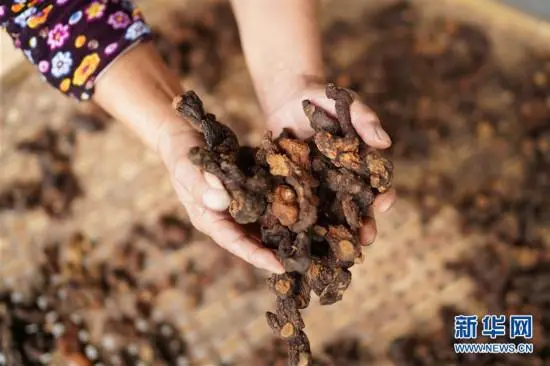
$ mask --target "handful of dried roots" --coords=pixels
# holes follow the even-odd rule
[[[354,99],[348,90],[329,84],[326,88],[326,96],[335,101],[337,121],[325,111],[307,100],[303,100],[303,109],[315,133],[306,141],[295,138],[290,130],[286,130],[276,139],[268,132],[258,148],[240,147],[236,135],[226,126],[217,121],[214,115],[205,112],[200,99],[192,90],[174,99],[174,106],[178,113],[203,134],[206,146],[193,148],[189,153],[190,160],[203,170],[217,176],[223,183],[232,198],[229,212],[239,224],[260,223],[263,245],[275,250],[287,273],[271,276],[269,285],[277,297],[277,311],[266,313],[269,326],[289,344],[289,365],[310,365],[312,358],[308,339],[303,330],[305,326],[299,310],[309,306],[311,290],[318,296],[322,305],[330,305],[340,300],[351,281],[350,267],[362,259],[358,228],[369,215],[369,209],[376,195],[390,189],[393,165],[361,141],[351,124],[350,107]]]

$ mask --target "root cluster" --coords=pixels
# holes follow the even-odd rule
[[[269,325],[275,333],[289,343],[289,364],[294,365],[310,365],[312,358],[308,339],[304,331],[305,325],[299,310],[309,306],[312,291],[318,296],[322,305],[330,305],[340,300],[351,281],[350,267],[362,259],[359,237],[359,228],[368,217],[370,208],[376,195],[391,188],[393,166],[390,162],[365,145],[357,135],[351,123],[350,108],[354,98],[348,90],[329,84],[326,88],[326,96],[336,103],[336,119],[308,100],[303,101],[303,109],[314,131],[313,136],[306,140],[297,139],[289,129],[275,139],[269,132],[257,148],[240,147],[236,135],[226,126],[217,121],[215,116],[206,112],[200,99],[192,90],[173,100],[176,111],[204,135],[205,147],[194,147],[189,153],[190,160],[204,171],[214,174],[221,180],[232,198],[229,211],[235,221],[241,224],[256,223],[260,225],[263,245],[276,251],[286,273],[272,275],[268,283],[277,297],[277,310],[266,314]]]

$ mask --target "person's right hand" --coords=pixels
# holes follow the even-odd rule
[[[255,266],[277,273],[285,271],[272,252],[250,236],[225,213],[230,200],[221,183],[214,177],[207,178],[187,159],[187,154],[191,148],[202,144],[202,138],[188,123],[178,116],[172,106],[172,99],[182,91],[177,78],[167,68],[155,49],[151,44],[142,44],[128,51],[107,68],[96,84],[94,100],[109,113],[132,129],[147,145],[158,153],[168,170],[173,185],[181,202],[187,210],[192,224],[200,231],[210,236],[220,246]]]
[[[195,228],[209,236],[220,246],[255,266],[276,273],[284,273],[284,268],[276,258],[272,251],[262,246],[261,242],[247,234],[226,212],[229,206],[230,198],[219,179],[208,173],[203,173],[188,160],[187,154],[192,146],[199,146],[202,142],[202,136],[188,127],[183,120],[179,121],[166,122],[160,129],[157,150],[168,170],[174,188],[181,202],[185,207],[191,221]]]

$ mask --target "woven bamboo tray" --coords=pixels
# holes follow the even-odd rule
[[[313,303],[304,314],[314,353],[326,342],[348,334],[360,337],[372,351],[379,364],[384,364],[388,345],[394,338],[412,331],[437,326],[437,311],[441,305],[452,304],[472,313],[484,313],[483,307],[473,296],[474,285],[470,281],[447,270],[445,264],[473,252],[485,242],[481,235],[463,236],[459,226],[458,213],[451,207],[444,208],[426,227],[421,224],[418,210],[412,203],[402,200],[397,203],[390,214],[378,216],[379,235],[375,244],[365,250],[365,263],[352,269],[354,280],[343,301],[328,308]],[[186,215],[179,207],[166,173],[158,158],[121,125],[114,122],[104,134],[79,134],[76,173],[83,183],[87,195],[75,203],[73,217],[61,222],[52,222],[41,212],[18,214],[0,214],[0,285],[13,284],[32,275],[37,249],[44,243],[80,230],[108,244],[118,241],[135,221],[149,222],[166,210],[174,210]],[[184,294],[167,293],[157,300],[165,315],[175,318],[190,345],[195,365],[214,365],[232,361],[239,365],[246,365],[239,361],[272,336],[264,318],[264,312],[273,306],[273,299],[266,289],[241,294],[228,290],[230,282],[237,280],[238,272],[232,271],[208,289],[205,303],[197,310],[187,309]],[[2,80],[3,120],[0,125],[0,186],[16,178],[31,178],[38,173],[33,160],[14,152],[15,142],[30,136],[44,125],[59,126],[74,107],[74,103],[42,83],[37,76],[26,71]],[[482,25],[491,37],[497,53],[513,53],[526,46],[550,48],[550,26],[491,1],[465,0],[418,1],[426,16],[445,14]],[[206,105],[224,121],[226,116],[237,115],[250,124],[234,126],[245,143],[256,143],[262,134],[260,114],[242,56],[230,61],[231,69],[214,95],[204,97]],[[158,255],[159,266],[176,267],[192,257],[208,258],[215,246],[206,238],[196,234],[195,244],[170,257]],[[358,8],[377,7],[370,1],[324,1],[323,25],[334,19],[361,13]],[[414,179],[422,174],[423,166],[409,166],[396,161],[397,180]],[[161,7],[168,12],[173,1],[164,0],[165,7],[152,6],[152,1],[142,1],[145,13],[153,23],[162,19]],[[453,159],[468,159],[472,153],[466,145]],[[26,65],[19,70],[30,70]],[[440,164],[449,164],[443,158]],[[186,88],[196,88],[188,83]]]

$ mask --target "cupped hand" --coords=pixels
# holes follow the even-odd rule
[[[256,267],[279,273],[285,270],[270,250],[262,246],[260,242],[249,235],[226,214],[230,199],[217,177],[203,175],[186,157],[192,147],[202,145],[203,138],[185,121],[177,116],[171,105],[173,97],[182,92],[178,79],[168,69],[151,43],[144,43],[137,46],[124,54],[106,70],[97,82],[94,97],[95,102],[135,132],[147,145],[158,153],[168,170],[173,185],[180,200],[187,210],[192,224],[199,230],[212,238],[217,244]]]
[[[312,135],[314,131],[311,127],[307,118],[304,114],[302,107],[302,101],[306,99],[333,115],[336,116],[334,101],[326,97],[324,85],[313,85],[299,89],[268,113],[268,127],[276,137],[284,128],[290,128],[299,138],[306,138]],[[378,149],[388,149],[391,145],[391,139],[385,131],[375,113],[355,96],[351,109],[351,118],[353,126],[362,140],[371,147]],[[376,222],[372,211],[370,217],[365,221],[360,233],[360,240],[362,245],[370,245],[374,240],[377,233]],[[393,188],[386,192],[377,196],[373,205],[374,211],[381,213],[388,211],[393,205],[396,199],[396,193]]]
[[[164,124],[161,129],[157,150],[167,167],[174,187],[179,199],[186,209],[192,224],[198,230],[211,237],[218,245],[255,266],[276,273],[283,273],[284,269],[272,251],[262,246],[258,240],[249,234],[228,215],[226,211],[229,206],[230,198],[218,178],[208,173],[203,173],[188,160],[187,155],[191,147],[202,145],[202,137],[196,132],[190,129],[188,125],[182,121],[178,121]]]

